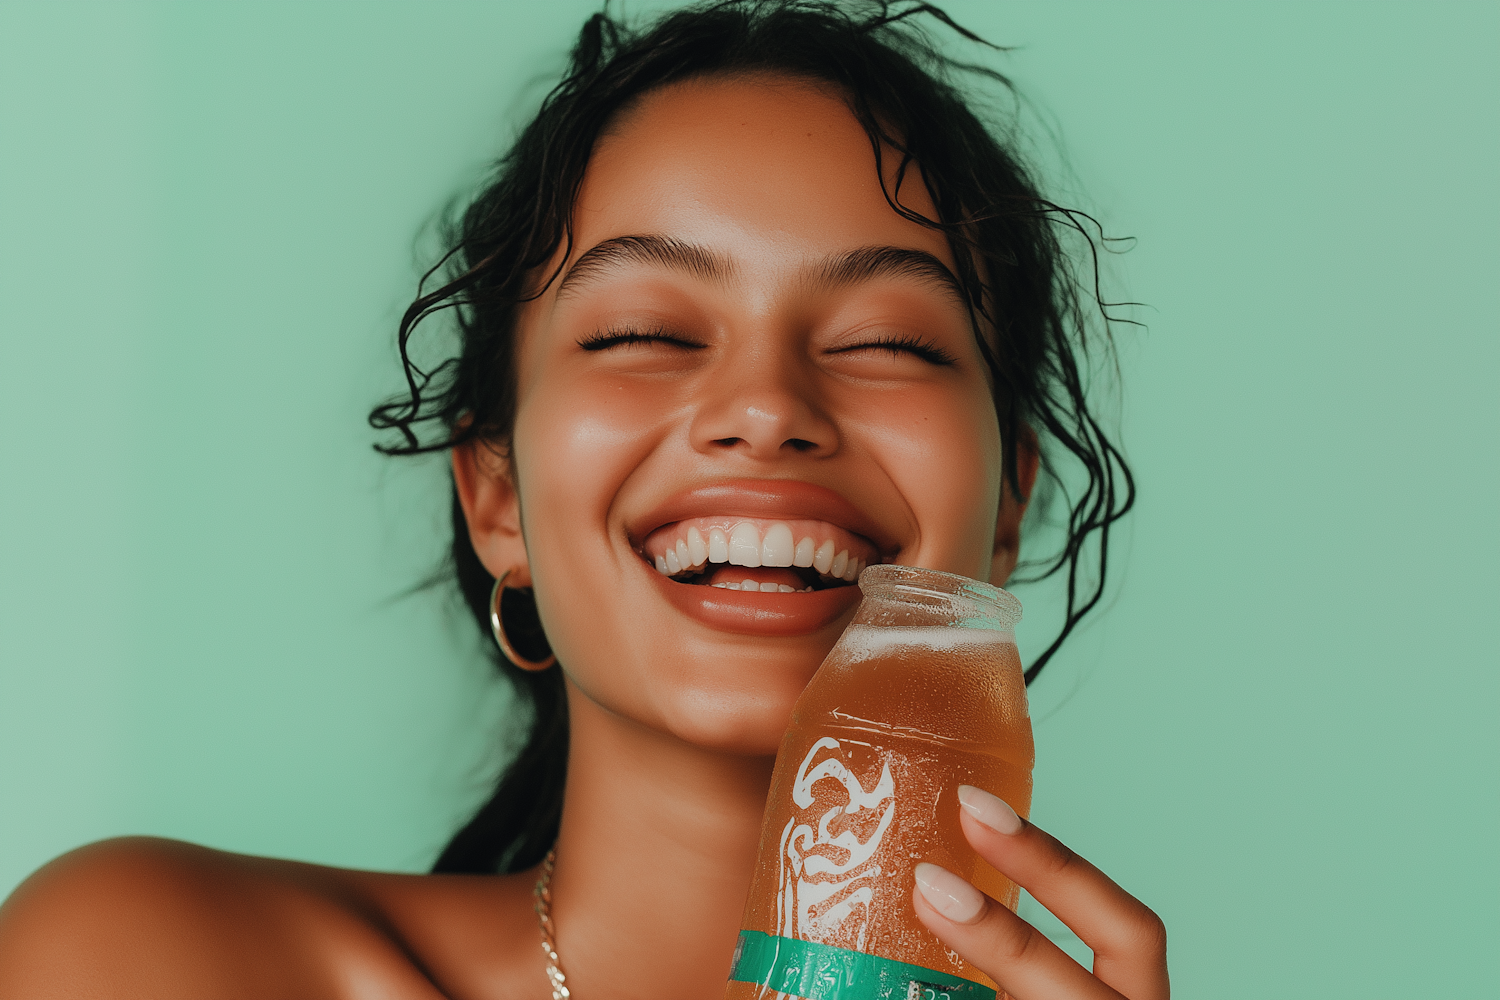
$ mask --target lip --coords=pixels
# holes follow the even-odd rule
[[[630,545],[638,551],[645,538],[658,527],[693,517],[724,515],[750,518],[822,520],[863,536],[883,555],[893,552],[896,544],[876,521],[838,493],[826,487],[798,480],[732,479],[690,489],[670,497],[635,520],[627,529]]]
[[[648,568],[643,567],[661,593],[679,611],[716,630],[744,634],[775,636],[805,635],[824,628],[852,609],[859,601],[862,593],[857,585],[812,592],[787,594],[734,591],[706,586],[679,583]]]
[[[834,490],[800,480],[730,479],[692,488],[669,497],[626,527],[630,545],[638,552],[646,536],[661,526],[689,518],[718,515],[752,518],[822,520],[864,537],[882,554],[896,551],[896,544],[876,521]],[[851,611],[862,596],[858,586],[839,587],[807,593],[782,594],[738,591],[681,583],[666,577],[642,561],[641,570],[675,609],[713,629],[735,633],[774,636],[806,635],[823,629]]]

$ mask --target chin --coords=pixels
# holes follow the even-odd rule
[[[683,690],[675,698],[669,721],[671,734],[684,742],[706,749],[737,755],[764,757],[775,755],[790,721],[795,703],[811,672],[799,684],[758,683],[753,686],[727,688],[721,684]]]

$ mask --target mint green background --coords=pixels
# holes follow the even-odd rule
[[[1144,303],[1148,331],[1124,334],[1124,432],[1143,488],[1113,605],[1033,688],[1039,752],[1035,817],[1166,916],[1179,996],[1493,996],[1500,893],[1494,627],[1497,615],[1497,175],[1500,9],[1496,4],[1002,4],[972,0],[949,5],[972,26],[1019,49],[1008,65],[1058,127],[1075,169],[1069,195],[1139,245],[1110,264],[1114,290]],[[364,411],[397,384],[390,336],[424,254],[419,233],[447,196],[471,182],[538,96],[592,2],[488,3],[11,3],[0,6],[0,589],[0,892],[55,854],[98,837],[142,832],[342,865],[421,870],[502,757],[506,702],[479,657],[472,626],[439,594],[396,599],[437,557],[445,518],[440,465],[386,463],[369,452]],[[1053,591],[1026,589],[1022,644],[1036,649],[1056,608]]]

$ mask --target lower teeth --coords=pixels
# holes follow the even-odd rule
[[[761,583],[752,579],[747,579],[739,583],[729,582],[720,582],[709,585],[717,588],[749,592],[778,593],[794,593],[798,592],[807,593],[814,589],[810,586],[799,589],[783,584],[777,584]]]

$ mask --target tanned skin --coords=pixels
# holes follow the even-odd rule
[[[827,281],[827,262],[871,246],[922,252],[954,270],[946,239],[893,213],[881,192],[868,139],[836,92],[807,82],[762,76],[688,81],[648,95],[600,140],[575,207],[575,257],[621,236],[656,236],[706,251],[709,269],[628,257],[551,288],[524,309],[519,329],[519,405],[513,441],[458,449],[453,468],[474,547],[491,573],[534,588],[543,622],[566,675],[572,741],[553,892],[558,943],[577,1000],[710,1000],[722,994],[749,880],[775,750],[798,695],[849,620],[853,601],[826,622],[790,614],[780,632],[729,630],[662,597],[670,586],[639,553],[654,512],[696,489],[722,487],[729,507],[748,483],[805,483],[834,492],[862,515],[883,560],[1005,582],[1017,562],[1023,506],[1002,483],[1002,444],[985,368],[961,301],[942,282],[911,273],[881,273],[842,283]],[[531,900],[535,871],[502,876],[390,875],[247,857],[155,839],[120,839],[76,850],[38,871],[0,908],[0,998],[535,1000],[549,995]],[[952,891],[935,905],[914,888],[918,915],[948,944],[1022,1000],[1167,996],[1164,932],[1152,912],[1039,829],[963,818],[974,848],[1069,923],[1097,953],[1094,973],[1077,966],[1002,907]],[[936,215],[925,189],[908,181],[902,198],[912,209]],[[948,360],[888,344],[891,335],[917,337]],[[625,329],[640,335],[591,351],[580,341]],[[1020,441],[1024,492],[1037,473],[1034,448]]]

